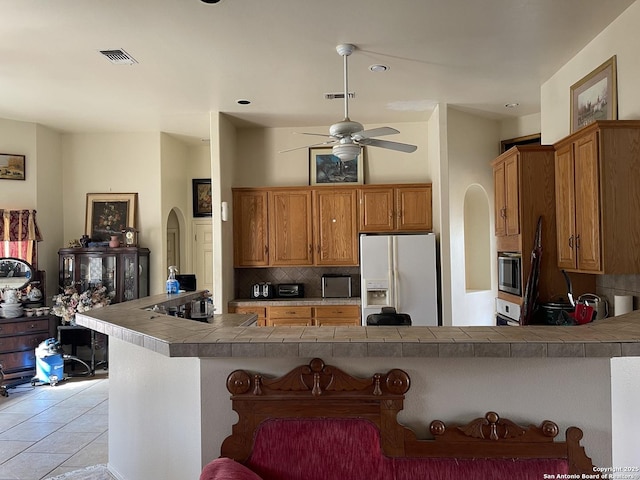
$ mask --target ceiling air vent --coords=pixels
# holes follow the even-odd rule
[[[114,64],[121,65],[132,65],[138,63],[135,59],[122,49],[114,49],[112,50],[101,50],[100,53],[105,56],[108,60]]]
[[[338,93],[325,93],[323,97],[327,100],[338,99],[344,99],[344,94],[345,93],[342,92]],[[355,92],[349,92],[348,95],[350,99],[356,98],[355,97]]]

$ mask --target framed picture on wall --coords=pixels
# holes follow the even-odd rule
[[[342,162],[338,157],[332,154],[332,147],[309,147],[309,169],[310,185],[325,185],[330,184],[334,185],[345,184],[363,184],[363,166],[364,146],[361,150],[361,154],[351,161]]]
[[[86,218],[85,233],[95,242],[108,241],[111,235],[119,235],[128,227],[135,229],[137,201],[137,193],[88,193],[86,203]]]
[[[586,76],[571,86],[571,133],[584,126],[598,120],[617,120],[617,91],[616,56],[614,55]]]
[[[211,178],[206,179],[192,179],[193,210],[193,217],[207,217],[212,215],[212,199]]]
[[[0,179],[15,180],[25,180],[25,155],[5,154],[0,154]]]

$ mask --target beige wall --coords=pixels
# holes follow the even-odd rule
[[[483,200],[492,218],[494,200],[493,189],[493,177],[490,161],[499,154],[499,122],[468,114],[450,107],[447,116],[447,138],[448,146],[447,161],[449,170],[448,189],[449,209],[444,213],[449,216],[450,240],[449,244],[450,252],[449,266],[451,270],[449,287],[451,294],[451,323],[456,326],[481,325],[494,325],[494,300],[497,292],[495,288],[476,292],[466,291],[466,269],[473,264],[465,261],[465,234],[471,235],[475,232],[465,232],[464,211],[464,201],[468,188],[473,185],[478,186],[485,192]],[[491,226],[485,233],[491,232],[490,238],[484,238],[476,243],[477,247],[473,254],[496,258],[496,253],[493,218],[489,219]],[[492,283],[495,284],[495,262],[490,262]]]
[[[308,148],[303,148],[285,153],[277,152],[324,141],[322,137],[299,135],[294,132],[327,133],[327,126],[321,127],[278,128],[254,128],[237,130],[237,155],[232,181],[234,186],[286,186],[309,185],[309,171]],[[423,122],[388,124],[402,133],[384,138],[393,141],[415,144],[419,147],[416,152],[409,154],[378,148],[367,148],[365,155],[365,183],[423,182],[431,180],[427,158],[427,124]],[[372,123],[364,128],[375,128],[386,125]]]
[[[165,238],[166,215],[162,215],[161,182],[161,133],[83,133],[63,135],[63,175],[64,235],[65,243],[82,235],[85,229],[86,193],[138,193],[137,226],[139,230],[139,244],[150,249],[151,293],[159,293],[164,291],[164,282],[166,275],[162,272],[164,261],[163,245]]]
[[[637,60],[637,48],[640,35],[637,28],[640,23],[640,2],[635,2],[581,51],[568,62],[546,82],[541,86],[541,119],[543,143],[554,143],[570,133],[570,87],[612,56],[617,55],[618,115],[618,119],[640,119],[640,92],[637,87],[640,76],[640,64]]]
[[[58,265],[57,252],[62,245],[62,212],[61,181],[62,177],[60,135],[51,129],[31,123],[0,119],[0,152],[25,155],[25,181],[0,180],[0,209],[35,209],[37,213],[37,221],[44,240],[38,244],[39,263],[38,268],[47,272],[47,298],[56,293]]]

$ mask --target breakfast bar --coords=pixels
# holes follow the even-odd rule
[[[220,445],[236,421],[225,386],[228,374],[237,369],[280,375],[299,363],[319,356],[332,365],[364,373],[400,368],[410,373],[412,394],[399,420],[408,426],[421,425],[426,417],[456,420],[452,415],[472,415],[494,410],[521,422],[548,415],[558,422],[562,432],[567,425],[580,425],[585,433],[583,444],[597,466],[640,466],[640,455],[633,447],[640,420],[635,408],[640,402],[640,388],[635,380],[640,372],[640,312],[577,326],[475,327],[255,327],[255,314],[220,314],[204,322],[155,313],[153,305],[176,306],[190,302],[199,292],[174,295],[158,295],[77,314],[77,323],[109,336],[110,359],[109,444],[109,469],[121,480],[197,478],[202,467],[220,454]],[[426,438],[429,432],[416,430]]]

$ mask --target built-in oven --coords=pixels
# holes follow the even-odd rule
[[[498,252],[498,290],[515,295],[520,296],[522,295],[522,257],[520,253],[510,252]]]
[[[521,309],[519,304],[511,302],[498,298],[496,298],[496,325],[501,326],[505,325],[508,326],[520,326],[520,317]]]

